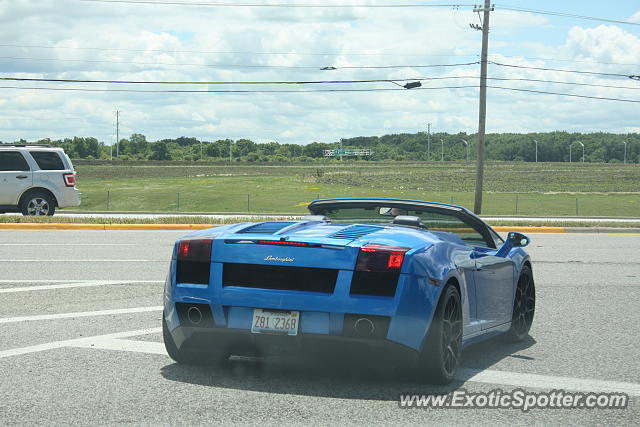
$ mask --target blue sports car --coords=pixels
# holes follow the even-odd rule
[[[218,363],[233,355],[266,355],[284,351],[288,354],[324,354],[336,358],[359,353],[368,359],[382,357],[391,366],[409,367],[418,378],[435,383],[448,383],[454,378],[463,346],[499,334],[516,341],[526,339],[532,323],[535,307],[535,289],[530,258],[523,248],[530,240],[520,233],[509,233],[505,241],[486,223],[463,207],[424,201],[379,198],[318,199],[309,205],[310,215],[299,220],[233,224],[195,232],[176,242],[164,293],[163,335],[168,354],[179,363]]]

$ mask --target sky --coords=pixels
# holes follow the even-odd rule
[[[337,141],[341,138],[426,131],[429,122],[432,132],[477,132],[481,33],[468,25],[481,23],[471,4],[442,1],[388,0],[191,0],[136,2],[69,0],[0,0],[0,78],[9,78],[157,82],[201,82],[197,84],[62,82],[2,80],[0,91],[0,142],[92,136],[110,145],[116,141],[115,111],[119,111],[120,138],[139,132],[151,141],[184,136],[207,140],[248,138],[256,142],[305,143]],[[640,82],[626,76],[640,74],[640,26],[512,10],[524,8],[640,23],[640,1],[529,1],[507,0],[496,3],[490,18],[489,60],[500,64],[553,69],[545,70],[489,64],[487,132],[640,132],[640,103],[542,94],[523,90],[640,101]],[[379,80],[365,83],[282,84],[245,84],[241,82],[293,82]],[[273,7],[277,4],[331,5],[336,7]],[[388,5],[461,5],[442,7],[370,7]],[[420,88],[404,89],[402,84],[422,78]],[[246,5],[271,4],[268,8]]]

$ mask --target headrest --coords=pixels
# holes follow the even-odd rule
[[[394,218],[393,223],[393,224],[410,226],[417,227],[422,227],[422,222],[420,217],[414,216],[403,215],[399,215]]]

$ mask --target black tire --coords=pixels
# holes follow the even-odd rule
[[[526,265],[523,268],[519,278],[515,293],[511,327],[504,337],[509,342],[520,342],[527,338],[532,324],[535,312],[535,286],[532,272],[530,267]]]
[[[163,339],[167,353],[174,361],[180,364],[195,365],[220,365],[227,361],[229,355],[225,353],[206,352],[202,352],[190,349],[178,349],[168,329],[164,315],[163,316],[162,324],[163,334]]]
[[[419,358],[418,371],[422,380],[434,384],[449,384],[454,378],[461,355],[462,341],[462,311],[460,294],[455,286],[450,284],[444,289],[440,299],[426,340]]]
[[[20,205],[20,210],[24,216],[54,216],[56,205],[55,199],[50,195],[44,192],[38,191],[34,191],[26,194],[22,199]]]

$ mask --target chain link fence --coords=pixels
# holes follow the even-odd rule
[[[309,202],[317,198],[346,197],[356,197],[361,195],[325,194],[314,192],[284,192],[276,194],[222,194],[214,192],[139,192],[135,190],[82,192],[82,205],[73,210],[104,212],[170,212],[231,213],[305,213]],[[538,194],[487,193],[483,197],[483,215],[488,216],[606,216],[617,217],[621,216],[640,217],[640,195],[622,194],[568,194],[564,193]],[[472,210],[474,197],[472,193],[438,193],[408,194],[387,194],[383,196],[423,200],[460,205]]]

